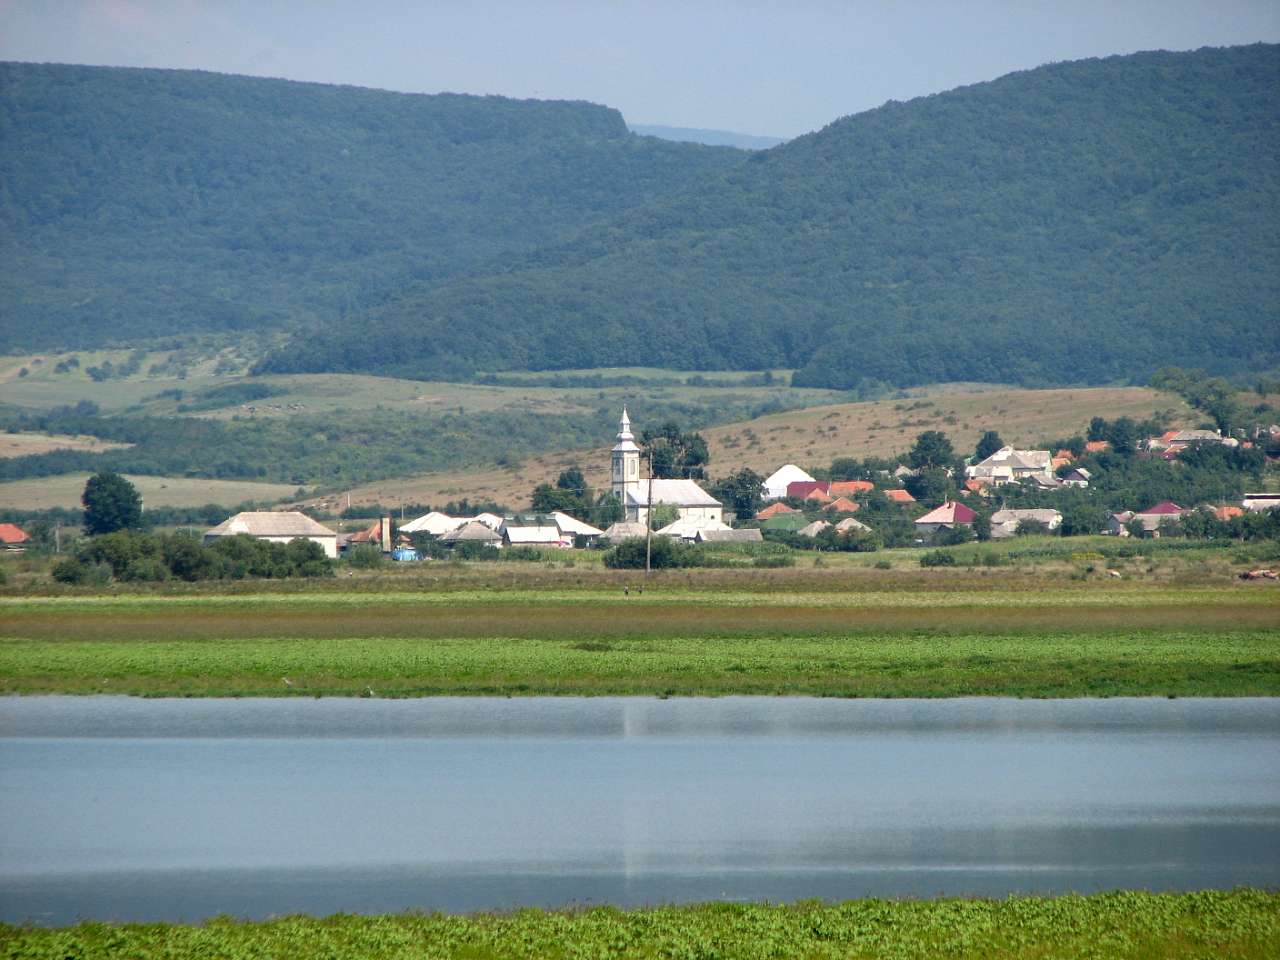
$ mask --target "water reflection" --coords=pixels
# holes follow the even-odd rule
[[[1280,883],[1280,706],[1272,700],[934,701],[541,699],[377,701],[326,700],[152,701],[121,698],[0,699],[0,918],[56,923],[82,916],[136,919],[417,908],[455,910],[597,901],[631,904],[685,900],[1003,893],[1141,887],[1164,889]]]

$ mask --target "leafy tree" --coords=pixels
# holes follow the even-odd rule
[[[1004,447],[1004,443],[996,431],[989,430],[984,432],[977,444],[974,457],[974,463],[984,460]]]
[[[751,518],[758,511],[763,502],[762,491],[764,477],[749,468],[744,468],[718,482],[711,489],[712,494],[741,519]]]
[[[682,433],[675,421],[667,421],[660,428],[643,430],[640,443],[646,454],[652,457],[652,475],[656,478],[704,479],[705,468],[709,461],[709,451],[705,440],[699,433]]]
[[[679,519],[679,510],[676,506],[668,504],[656,504],[649,512],[649,522],[651,529],[656,530],[662,529]]]
[[[954,490],[951,478],[941,468],[927,468],[912,476],[905,477],[903,483],[910,494],[919,502],[930,507],[938,506],[950,497]]]
[[[140,495],[130,482],[118,474],[104,471],[88,478],[82,497],[85,531],[91,535],[103,534],[140,527],[142,523],[142,503]]]
[[[1121,454],[1131,454],[1136,451],[1139,438],[1137,423],[1130,417],[1120,417],[1111,424],[1108,438],[1115,452]]]
[[[917,470],[940,469],[950,467],[956,458],[951,442],[943,432],[935,430],[929,430],[918,435],[914,444],[908,455],[908,465]]]

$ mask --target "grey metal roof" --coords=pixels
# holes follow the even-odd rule
[[[248,511],[236,514],[209,530],[204,536],[230,536],[238,534],[246,534],[257,537],[337,537],[337,533],[302,513],[294,511]]]

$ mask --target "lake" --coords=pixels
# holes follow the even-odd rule
[[[1084,892],[1123,887],[1167,890],[1280,884],[1280,699],[912,700],[536,698],[148,700],[119,697],[0,697],[0,920],[60,924],[80,918],[194,920],[221,913],[253,917],[292,912],[454,911],[606,902],[627,905],[690,901]]]

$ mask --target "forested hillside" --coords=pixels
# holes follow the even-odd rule
[[[797,384],[848,387],[870,380],[902,385],[953,379],[1047,384],[1141,380],[1169,362],[1233,373],[1277,364],[1280,349],[1280,46],[1255,46],[1184,53],[1152,53],[1052,65],[839,120],[822,131],[747,157],[695,191],[646,205],[519,260],[507,272],[461,280],[388,303],[338,331],[301,340],[266,364],[275,371],[360,370],[423,376],[490,370],[648,364],[711,368],[799,367]]]
[[[558,240],[582,225],[679,190],[704,175],[740,162],[742,153],[630,135],[619,112],[592,104],[449,95],[428,96],[185,71],[0,63],[0,349],[90,346],[193,330],[244,330],[311,322],[336,323],[409,283],[432,283]]]

